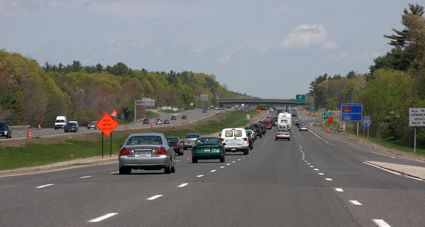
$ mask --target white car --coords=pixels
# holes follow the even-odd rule
[[[235,152],[242,151],[245,155],[249,154],[249,139],[247,135],[246,130],[243,128],[226,128],[222,130],[221,135],[221,139],[224,146],[226,152]]]

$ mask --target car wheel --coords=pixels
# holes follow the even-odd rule
[[[223,163],[225,162],[225,157],[224,156],[220,158],[220,162]]]
[[[131,174],[131,168],[125,167],[120,167],[119,170],[119,174],[122,174],[120,175],[125,174]]]
[[[192,157],[192,163],[197,163],[198,162],[197,158]]]
[[[248,149],[244,151],[244,155],[248,155],[249,153],[249,149]]]
[[[164,168],[164,173],[166,174],[170,174],[171,172],[171,166],[168,166]]]
[[[288,139],[289,142],[291,139]]]

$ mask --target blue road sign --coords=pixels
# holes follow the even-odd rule
[[[362,104],[360,103],[342,103],[341,106],[341,115],[342,121],[357,122],[363,121],[362,120]]]
[[[362,122],[363,127],[367,128],[371,126],[372,125],[372,121],[370,117],[371,116],[364,116]]]

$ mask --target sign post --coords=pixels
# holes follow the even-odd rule
[[[104,114],[101,118],[96,124],[96,127],[100,130],[102,131],[102,157],[103,159],[104,148],[103,143],[104,139],[104,135],[108,137],[109,135],[110,139],[110,157],[112,154],[112,133],[118,126],[119,125],[117,121],[116,121],[108,114]]]
[[[414,127],[414,153],[416,153],[416,127],[424,127],[425,125],[425,108],[409,108],[409,125],[410,127]]]
[[[358,137],[359,134],[359,122],[363,121],[362,120],[362,104],[360,103],[342,103],[341,106],[341,115],[342,121],[351,122],[356,122],[357,128],[356,133]]]

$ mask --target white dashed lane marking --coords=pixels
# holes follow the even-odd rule
[[[215,168],[214,170],[209,171],[212,173],[216,172]]]
[[[323,173],[319,173],[317,174],[323,176],[325,174]]]
[[[333,181],[333,179],[331,178],[325,178],[326,181]]]
[[[220,168],[225,168],[225,166],[220,166]]]
[[[373,222],[379,227],[392,227],[382,219],[373,219]]]
[[[183,183],[179,185],[176,187],[183,188],[181,187],[185,187],[189,184],[187,183]]]
[[[93,223],[101,222],[102,221],[109,218],[114,216],[118,214],[119,213],[110,213],[106,214],[102,216],[89,220],[88,222]]]
[[[93,176],[82,176],[79,178],[83,179],[90,178]]]
[[[228,166],[230,166],[230,163],[225,164]]]
[[[241,159],[237,159],[237,161],[241,161]]]
[[[55,184],[47,184],[45,185],[38,186],[35,188],[39,189],[52,186]]]
[[[205,175],[198,175],[195,177],[200,178],[204,176]]]
[[[354,200],[349,200],[350,203],[357,206],[361,206],[363,204],[359,202],[360,201]]]
[[[163,196],[164,195],[162,195],[158,194],[160,195],[155,195],[150,197],[145,200],[147,200],[151,201],[159,198]]]
[[[315,168],[314,171],[319,171],[319,169]]]
[[[335,191],[339,192],[343,192],[345,191],[341,188],[335,188]]]

